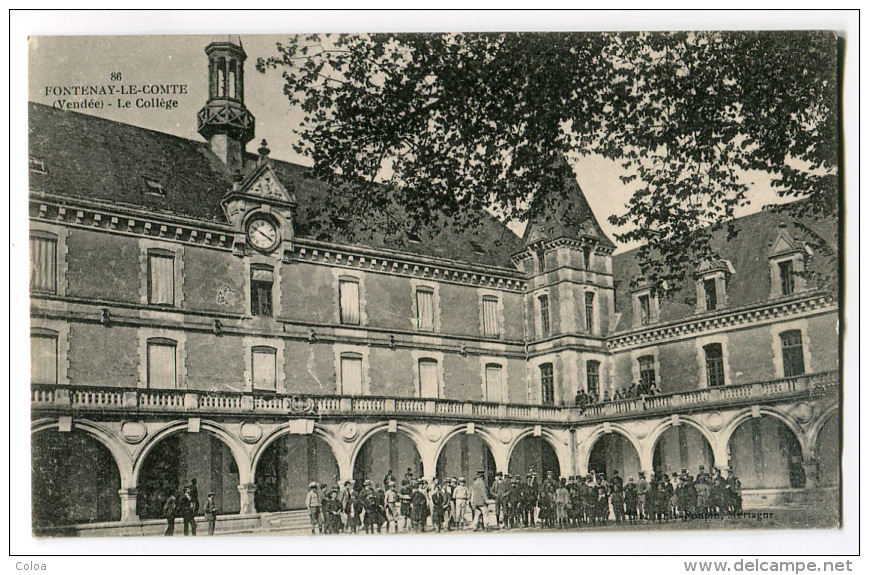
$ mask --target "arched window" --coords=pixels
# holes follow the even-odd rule
[[[554,405],[555,401],[554,394],[554,378],[553,365],[550,363],[540,364],[541,392],[541,403],[544,405]]]
[[[268,346],[257,346],[252,348],[251,355],[251,363],[252,375],[251,373],[252,386],[254,390],[272,391],[276,391],[277,375],[277,356],[276,349]]]
[[[504,403],[505,399],[503,391],[503,372],[501,364],[490,363],[485,366],[485,401],[497,403]]]
[[[173,340],[164,338],[152,338],[147,341],[147,386],[151,389],[175,389],[177,385],[177,357],[176,352],[177,342]]]
[[[638,358],[640,383],[641,387],[644,391],[648,391],[656,381],[655,365],[654,356],[649,355]]]
[[[805,367],[802,343],[801,330],[790,330],[780,333],[782,352],[782,356],[784,372],[784,377],[795,377],[805,374]]]
[[[341,371],[340,378],[340,394],[345,395],[359,396],[363,394],[363,362],[361,354],[351,353],[346,353],[341,355],[340,360]]]
[[[595,360],[590,360],[586,362],[587,384],[587,393],[600,397],[602,395],[600,387],[600,362]]]
[[[549,335],[550,331],[549,301],[548,295],[540,295],[538,298],[539,304],[541,323],[541,336],[544,337]]]
[[[720,343],[711,343],[703,347],[705,354],[707,381],[707,387],[719,387],[725,385],[725,377],[722,346]]]
[[[274,271],[270,266],[262,265],[251,265],[251,280],[250,284],[251,302],[251,315],[262,317],[271,317],[273,314],[273,299]]]
[[[586,331],[589,333],[594,333],[595,320],[594,315],[594,304],[595,294],[592,292],[585,292],[584,296],[585,302],[585,309]]]
[[[343,324],[360,325],[359,285],[359,281],[355,278],[346,277],[339,280],[339,304],[340,322]]]
[[[418,361],[419,375],[420,397],[427,398],[439,398],[439,392],[438,364],[436,360],[425,358]]]

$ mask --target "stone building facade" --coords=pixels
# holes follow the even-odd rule
[[[30,104],[30,199],[32,398],[34,529],[38,532],[144,532],[155,528],[165,494],[196,477],[202,494],[213,490],[225,521],[256,524],[269,514],[300,508],[308,481],[335,484],[351,478],[381,480],[387,473],[444,476],[552,471],[563,476],[618,470],[623,474],[715,466],[739,474],[750,505],[839,493],[839,347],[837,302],[812,282],[813,272],[836,269],[836,263],[807,247],[807,232],[837,242],[837,222],[795,216],[790,209],[762,212],[737,220],[737,239],[714,238],[723,260],[698,264],[693,283],[666,301],[644,287],[634,252],[612,255],[615,247],[602,231],[575,181],[565,183],[569,207],[529,226],[522,239],[488,215],[477,230],[444,230],[432,237],[346,239],[321,234],[315,208],[329,191],[302,167],[271,159],[265,141],[255,155],[245,151],[254,134],[254,119],[244,104],[244,51],[232,42],[208,45],[209,98],[197,119],[203,143],[41,105]],[[575,407],[580,390],[608,397],[637,383],[654,384],[660,393]]]

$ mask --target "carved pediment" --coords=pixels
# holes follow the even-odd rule
[[[266,164],[252,174],[242,185],[239,191],[243,194],[269,200],[287,203],[294,203],[295,199],[292,195],[280,181],[271,166]]]

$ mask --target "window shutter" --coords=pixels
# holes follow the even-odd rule
[[[417,309],[418,329],[426,331],[433,331],[434,327],[433,292],[428,290],[417,290]]]
[[[500,328],[498,314],[498,302],[497,298],[491,297],[483,297],[483,319],[484,335],[494,337],[500,336]]]
[[[150,277],[150,298],[149,303],[160,305],[174,305],[174,255],[152,254],[149,255]]]
[[[435,398],[439,397],[439,390],[437,368],[437,362],[433,360],[419,360],[420,396],[426,398]]]
[[[363,394],[362,375],[362,357],[341,357],[341,394],[348,395],[358,396]]]
[[[486,395],[485,400],[490,402],[501,403],[505,402],[503,390],[503,381],[502,366],[493,364],[486,366],[485,372],[486,378]]]
[[[339,297],[340,317],[341,323],[350,324],[360,324],[359,295],[359,284],[354,281],[339,281]]]
[[[45,335],[31,335],[31,378],[33,383],[40,384],[57,384],[57,336]]]
[[[30,238],[30,247],[31,269],[30,287],[31,291],[50,293],[56,293],[56,249],[57,243],[55,239],[39,236]]]
[[[254,389],[263,390],[276,391],[277,368],[276,363],[276,351],[271,348],[257,348],[252,351],[252,385]]]
[[[177,386],[176,375],[176,346],[171,343],[164,343],[149,343],[148,348],[148,388],[155,389],[175,389]]]

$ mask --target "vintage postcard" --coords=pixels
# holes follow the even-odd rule
[[[392,534],[608,532],[797,529],[838,529],[842,524],[842,393],[840,327],[842,222],[840,39],[834,31],[641,32],[112,36],[31,36],[29,43],[28,157],[32,532],[36,538],[129,536],[296,535],[350,539]]]

